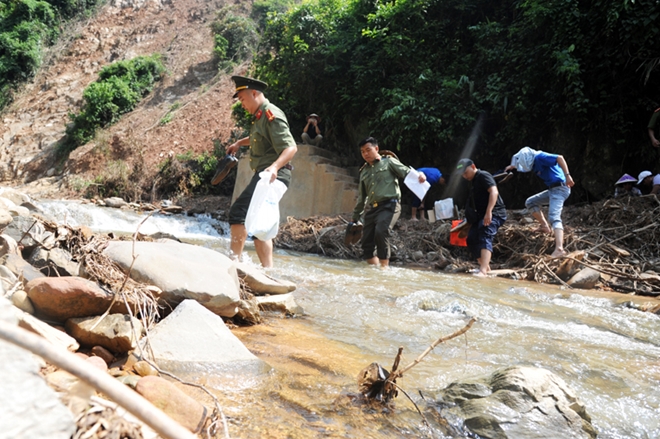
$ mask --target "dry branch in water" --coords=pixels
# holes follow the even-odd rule
[[[401,369],[397,369],[404,349],[400,347],[394,361],[391,373],[386,370],[374,362],[360,372],[358,376],[358,385],[360,393],[368,399],[386,403],[390,401],[397,396],[397,392],[400,388],[396,383],[397,379],[403,376],[404,373],[422,361],[424,357],[430,353],[437,345],[466,333],[472,326],[476,320],[473,316],[466,326],[455,332],[447,336],[440,338],[433,343],[411,363]]]

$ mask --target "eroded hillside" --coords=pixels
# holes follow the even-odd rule
[[[213,41],[209,26],[217,11],[226,4],[223,0],[113,0],[101,8],[96,16],[66,31],[65,36],[51,52],[36,78],[19,93],[11,106],[3,114],[3,123],[0,129],[0,179],[4,185],[48,181],[55,184],[41,185],[56,190],[59,196],[80,187],[121,160],[129,171],[134,168],[140,170],[136,174],[146,181],[153,180],[159,164],[169,155],[213,150],[213,140],[227,140],[233,126],[230,115],[232,85],[228,75],[219,75],[212,53]],[[66,162],[57,161],[56,143],[63,138],[70,113],[78,112],[82,104],[82,95],[86,86],[96,79],[100,69],[112,62],[160,52],[168,73],[135,110],[123,117],[120,122],[99,133],[93,141],[75,150]],[[171,119],[166,125],[159,123],[169,112]]]

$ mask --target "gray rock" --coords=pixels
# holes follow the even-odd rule
[[[23,279],[23,283],[26,284],[33,280],[46,277],[46,276],[26,261],[19,255],[9,254],[5,262],[5,266],[14,274],[18,277]]]
[[[590,439],[598,437],[585,408],[575,394],[561,378],[544,369],[532,367],[515,366],[497,371],[490,376],[483,379],[452,383],[439,394],[440,414],[443,418],[463,423],[454,427],[460,428],[464,427],[483,438],[502,439],[555,438],[579,438]]]
[[[78,276],[80,271],[80,264],[72,260],[71,254],[67,251],[58,247],[56,247],[48,252],[48,260],[51,265],[56,271],[58,276]]]
[[[109,197],[111,198],[106,198],[103,200],[104,204],[108,207],[116,208],[120,208],[128,204],[126,201],[119,197]]]
[[[13,220],[13,218],[9,211],[4,209],[0,209],[0,230],[4,230]]]
[[[0,197],[4,198],[9,200],[16,205],[21,205],[24,203],[29,203],[33,201],[28,195],[13,188],[7,187],[0,187]]]
[[[60,401],[59,397],[45,382],[39,375],[39,367],[34,356],[27,351],[4,340],[0,340],[0,374],[3,378],[0,383],[0,438],[61,439],[69,439],[74,433],[76,429],[72,414]],[[11,308],[11,304],[4,298],[0,298],[0,319],[6,323],[16,324],[16,319]]]
[[[567,281],[567,284],[574,288],[589,289],[594,288],[597,283],[600,279],[600,272],[588,267],[586,267],[578,272]]]
[[[288,294],[272,296],[259,296],[255,298],[260,308],[266,311],[276,311],[281,312],[289,316],[298,315],[302,315],[304,312],[303,308],[296,303],[292,293],[288,293]]]
[[[22,244],[27,249],[31,249],[37,246],[43,246],[49,248],[49,245],[54,243],[53,234],[45,229],[41,222],[30,216],[15,216],[12,221],[5,230],[4,233],[14,239],[18,244]]]
[[[0,258],[8,254],[13,254],[19,256],[21,255],[17,242],[12,238],[8,235],[2,234],[0,237]]]
[[[123,354],[137,347],[137,342],[136,337],[141,338],[143,331],[143,326],[139,320],[124,314],[109,314],[99,321],[100,317],[93,317],[71,318],[66,321],[65,326],[68,333],[84,346],[101,346],[116,354]]]
[[[23,289],[19,289],[12,294],[11,299],[12,304],[21,310],[31,315],[35,314],[35,309],[26,293]]]
[[[185,300],[167,317],[150,330],[148,340],[154,355],[153,360],[162,368],[179,375],[192,375],[203,373],[210,379],[221,376],[223,371],[249,371],[264,372],[268,367],[248,350],[231,332],[220,317],[214,314],[194,300]],[[142,347],[146,345],[147,337],[139,342]],[[143,350],[147,355],[147,349]]]
[[[274,278],[266,274],[259,268],[255,266],[239,262],[235,262],[238,275],[245,283],[254,295],[277,294],[286,294],[296,290],[296,285],[289,281]]]
[[[132,268],[131,275],[137,281],[157,286],[163,291],[161,298],[174,307],[184,299],[194,299],[216,314],[227,317],[233,317],[238,311],[240,287],[235,265],[228,257],[210,249],[183,243],[169,242],[165,243],[149,242],[135,242],[135,251],[137,255]],[[133,261],[133,243],[128,241],[112,241],[103,252],[126,271]]]

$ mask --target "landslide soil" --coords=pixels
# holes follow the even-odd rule
[[[27,184],[32,193],[43,196],[78,197],[83,189],[98,176],[125,165],[125,172],[131,173],[135,184],[154,189],[147,195],[158,196],[156,175],[161,164],[169,157],[190,152],[196,154],[213,151],[214,143],[228,140],[235,123],[230,118],[233,86],[230,75],[244,73],[247,66],[238,66],[231,74],[219,73],[212,53],[213,39],[209,25],[226,2],[217,0],[188,0],[139,2],[135,0],[126,0],[107,3],[92,19],[71,25],[58,44],[50,49],[42,68],[33,81],[17,94],[13,103],[3,114],[3,123],[0,132],[3,185]],[[81,109],[83,89],[96,79],[101,68],[115,61],[160,53],[168,72],[147,98],[132,112],[123,116],[118,123],[99,132],[94,140],[72,152],[66,162],[57,156],[57,143],[64,138],[66,126],[70,121],[68,114],[77,112]],[[160,121],[170,112],[172,120],[164,125]]]

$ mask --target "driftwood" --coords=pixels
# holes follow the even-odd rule
[[[400,347],[394,361],[391,372],[389,372],[377,363],[373,363],[362,370],[358,376],[358,386],[360,393],[370,400],[387,403],[397,396],[399,389],[412,401],[408,395],[396,383],[397,379],[403,377],[403,374],[422,361],[424,357],[430,353],[436,346],[444,342],[462,335],[470,329],[476,320],[473,316],[465,327],[447,336],[439,338],[434,342],[421,354],[412,362],[406,366],[400,369],[398,368],[404,347]],[[415,403],[416,410],[419,410]]]

